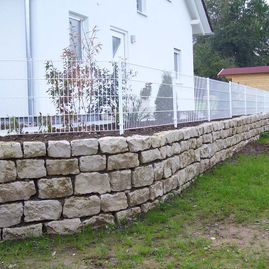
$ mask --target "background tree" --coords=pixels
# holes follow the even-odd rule
[[[263,0],[205,0],[214,30],[214,35],[210,36],[197,38],[194,46],[195,64],[195,71],[197,75],[213,77],[223,68],[234,66],[242,67],[246,66],[269,65],[269,5]]]

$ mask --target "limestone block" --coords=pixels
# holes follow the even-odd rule
[[[12,161],[7,161],[3,160],[1,161],[0,159],[0,183],[4,183],[14,181],[16,180],[17,173],[15,165],[16,164]]]
[[[102,171],[106,169],[106,156],[104,155],[92,155],[94,156],[89,156],[81,157],[80,160],[80,170],[83,172],[95,172]]]
[[[31,225],[13,228],[4,228],[3,231],[3,240],[18,240],[35,237],[40,237],[42,234],[42,224],[33,224],[35,225]]]
[[[80,140],[75,140],[71,141],[71,146],[72,156],[82,156],[93,155],[97,154],[99,144],[97,139],[78,139]]]
[[[46,172],[45,164],[44,160],[31,159],[27,159],[25,160],[18,160],[16,161],[17,165],[18,178],[21,179],[31,179],[45,177],[47,173]]]
[[[102,153],[114,154],[128,151],[128,145],[125,137],[104,137],[99,139],[100,148]]]
[[[157,133],[152,136],[151,137],[152,148],[155,148],[153,149],[158,148],[164,146],[166,143],[166,137],[161,133]]]
[[[39,196],[39,198],[43,199],[52,198],[52,199],[56,198],[60,198],[69,196],[73,194],[73,189],[71,179],[72,178],[66,177],[62,178],[42,179],[41,178],[38,182]]]
[[[157,162],[159,163],[154,163],[154,178],[157,182],[157,180],[161,180],[163,178],[164,172],[164,168],[165,162]]]
[[[140,207],[136,207],[132,208],[122,211],[116,213],[116,219],[118,223],[122,222],[124,220],[130,221],[134,219],[140,214],[141,214],[141,211]]]
[[[194,137],[198,137],[199,135],[196,127],[186,127],[180,130],[184,131],[183,132],[184,138],[184,140],[187,140]]]
[[[162,159],[159,149],[151,149],[153,150],[149,150],[141,152],[141,161],[144,165],[144,163],[148,163],[153,162],[157,160],[161,160]]]
[[[15,203],[11,204],[8,204],[0,205],[0,228],[4,228],[16,225],[20,223],[23,213],[23,207],[22,203]]]
[[[68,219],[57,221],[52,221],[48,223],[45,224],[45,226],[47,234],[56,235],[56,234],[60,235],[73,234],[80,232],[82,227],[81,226],[81,222],[79,218],[75,218],[77,219]]]
[[[92,173],[81,173],[75,177],[75,194],[86,194],[95,193],[102,194],[111,191],[108,174]]]
[[[173,143],[172,146],[172,151],[173,155],[177,155],[181,153],[182,151],[180,144],[181,143],[175,142],[177,143]]]
[[[192,163],[196,161],[197,157],[197,152],[194,150],[190,150],[183,152],[179,157],[180,168],[184,168]]]
[[[136,167],[139,165],[138,154],[136,153],[122,153],[124,154],[113,155],[108,157],[108,170],[116,170],[132,168]]]
[[[110,180],[111,190],[114,191],[122,191],[131,189],[131,179],[132,175],[131,174],[131,170],[121,170],[123,171],[118,171],[112,172],[108,175],[110,175]]]
[[[29,222],[47,220],[56,220],[60,218],[62,211],[62,206],[60,202],[56,200],[45,200],[43,201],[26,201],[24,207],[24,216],[25,216],[24,220],[25,222]]]
[[[28,182],[24,182],[16,181],[18,182],[14,182],[0,185],[0,203],[23,200],[27,200],[36,193],[35,185],[33,181]]]
[[[22,151],[20,143],[16,142],[0,142],[0,159],[5,159],[22,158],[23,156]]]
[[[85,227],[90,226],[94,229],[98,229],[103,227],[107,227],[111,225],[115,225],[115,217],[111,214],[100,214],[96,216],[93,216],[92,218],[84,220],[82,223],[82,226]]]
[[[176,175],[178,180],[178,185],[181,186],[182,186],[186,183],[187,179],[186,171],[187,170],[183,169],[179,171],[178,171]]]
[[[130,151],[132,152],[136,152],[143,151],[149,149],[150,149],[151,145],[152,145],[151,138],[150,136],[146,136],[134,135],[136,136],[129,137],[127,138],[127,142],[129,146]]]
[[[56,159],[52,160],[46,160],[46,164],[48,175],[52,176],[61,175],[75,175],[79,173],[78,160],[76,159]]]
[[[105,194],[101,196],[101,210],[104,212],[112,212],[122,210],[127,208],[128,206],[127,198],[125,193],[117,193],[115,194]]]
[[[165,180],[163,180],[163,190],[164,194],[165,194],[177,188],[178,186],[178,177],[175,175]]]
[[[146,213],[155,208],[159,205],[159,200],[155,200],[154,202],[151,202],[144,204],[141,205],[141,209],[142,213]]]
[[[48,144],[48,156],[54,158],[69,158],[71,155],[71,147],[69,142],[64,140],[60,140],[62,141],[49,141]]]
[[[202,136],[203,140],[204,145],[205,144],[212,143],[213,142],[213,138],[211,133],[207,134],[206,134]]]
[[[91,196],[89,197],[72,197],[65,200],[63,211],[63,216],[69,218],[76,218],[81,217],[92,216],[98,214],[100,211],[100,198],[97,196]]]
[[[151,186],[150,185],[149,191],[150,189],[150,200],[152,200],[152,201],[159,197],[161,197],[163,194],[163,182],[159,181],[157,182]]]
[[[134,191],[127,194],[128,198],[129,204],[131,207],[134,206],[147,202],[149,199],[149,188],[142,188],[144,189],[139,189]]]
[[[148,186],[152,184],[154,180],[154,170],[152,165],[147,165],[149,166],[143,166],[135,168],[135,169],[132,174],[132,185],[135,187],[141,187]]]
[[[27,142],[23,142],[23,145],[24,157],[27,158],[43,157],[46,156],[46,146],[44,142],[34,141],[31,141]]]

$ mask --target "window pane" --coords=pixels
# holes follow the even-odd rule
[[[74,53],[77,58],[81,59],[82,55],[81,42],[81,21],[73,18],[69,18],[70,30],[70,48]]]
[[[142,0],[137,0],[137,10],[141,12],[143,11]]]
[[[119,48],[121,43],[121,39],[117,37],[113,36],[112,39],[112,46],[113,56],[114,58]]]

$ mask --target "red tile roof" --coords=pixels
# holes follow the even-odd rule
[[[230,75],[248,74],[254,74],[265,73],[269,73],[269,66],[259,66],[255,67],[248,67],[236,68],[232,68],[222,69],[218,74],[218,76],[222,77]]]

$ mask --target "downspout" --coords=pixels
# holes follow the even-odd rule
[[[26,49],[27,69],[27,78],[28,98],[28,114],[31,120],[32,121],[34,114],[34,101],[33,80],[33,71],[32,50],[32,46],[31,25],[31,0],[26,0],[24,1],[25,11],[25,29],[26,45]]]

